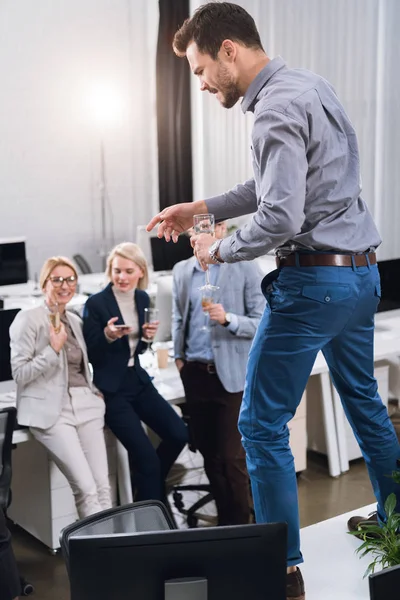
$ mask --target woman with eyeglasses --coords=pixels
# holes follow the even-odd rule
[[[106,449],[104,437],[104,423],[105,403],[100,393],[92,384],[88,363],[86,347],[82,332],[82,323],[78,316],[66,310],[67,305],[75,294],[78,277],[75,267],[69,259],[62,257],[48,258],[43,266],[40,276],[40,285],[45,297],[43,305],[18,312],[10,328],[11,362],[13,377],[17,384],[17,407],[19,424],[29,426],[32,435],[45,446],[51,457],[68,480],[73,492],[78,515],[82,518],[111,507],[111,500]]]

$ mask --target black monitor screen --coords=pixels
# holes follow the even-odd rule
[[[170,271],[176,263],[189,258],[193,255],[193,250],[190,244],[190,237],[184,234],[178,237],[178,241],[175,243],[171,241],[167,243],[164,238],[151,237],[150,239],[153,267],[154,271]]]
[[[20,241],[18,242],[12,242],[0,243],[0,286],[24,283],[27,283],[27,267],[25,247],[25,242]]]
[[[208,600],[286,600],[286,542],[287,528],[285,523],[220,527],[113,535],[99,535],[91,537],[72,537],[69,541],[71,600],[164,600],[168,598],[204,598]],[[170,586],[172,580],[191,578],[207,580],[207,595],[191,595],[187,590],[171,595],[165,593],[165,585]]]
[[[370,600],[390,600],[391,598],[395,598],[399,596],[400,584],[400,565],[385,569],[369,576]]]
[[[7,310],[0,310],[0,382],[12,380],[10,361],[10,346],[9,329],[16,315],[20,309],[11,309]]]
[[[381,300],[378,307],[378,312],[388,311],[400,308],[400,259],[395,259],[393,260],[379,261],[378,266],[381,282]]]

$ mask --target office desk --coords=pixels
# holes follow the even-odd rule
[[[356,549],[361,545],[361,541],[347,533],[347,520],[354,515],[367,515],[376,509],[376,504],[371,504],[305,528],[301,529],[301,547],[304,559],[301,569],[305,582],[307,600],[369,600],[368,579],[363,579],[364,572],[371,561],[370,557],[359,558],[355,553]]]
[[[55,552],[59,547],[59,535],[62,528],[74,521],[77,517],[73,496],[68,482],[50,458],[43,446],[36,441],[27,429],[14,430],[13,443],[17,445],[17,449],[13,456],[13,501],[8,512],[10,518]],[[106,429],[106,441],[109,466],[110,482],[114,505],[117,498],[117,484],[121,504],[132,502],[132,492],[129,462],[127,452],[110,431]],[[170,362],[167,369],[159,371],[153,367],[154,382],[157,388],[166,400],[173,404],[184,402],[184,393],[180,378],[174,362]],[[0,395],[0,407],[15,406],[15,385],[11,384]]]

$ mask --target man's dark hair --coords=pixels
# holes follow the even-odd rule
[[[261,40],[253,18],[245,9],[238,5],[227,2],[211,2],[199,7],[191,18],[187,19],[176,33],[173,42],[173,49],[178,56],[185,56],[188,45],[194,40],[201,54],[209,54],[214,61],[216,59],[222,43],[226,38],[241,44],[246,47],[263,50]]]

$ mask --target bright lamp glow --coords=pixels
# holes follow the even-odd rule
[[[98,85],[92,89],[88,99],[89,109],[92,117],[100,127],[115,123],[120,120],[124,111],[124,104],[122,94],[117,89],[112,87],[113,86],[102,84],[104,85]]]

